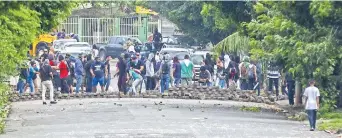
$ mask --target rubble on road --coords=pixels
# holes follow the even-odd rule
[[[144,93],[133,95],[124,95],[120,98],[150,98],[183,99],[189,99],[212,100],[230,100],[244,102],[266,103],[267,104],[274,105],[277,98],[274,96],[257,96],[254,91],[246,90],[239,90],[233,86],[227,89],[220,89],[219,87],[213,86],[214,87],[201,86],[195,85],[187,86],[173,87],[169,89],[166,93],[161,93],[157,90],[150,91],[148,90]],[[91,93],[69,94],[59,94],[55,95],[55,99],[69,99],[92,98],[118,98],[118,92],[109,92],[105,93]],[[32,95],[28,94],[20,96],[16,93],[13,93],[10,99],[13,102],[23,101],[36,100],[41,100],[41,93],[36,93]],[[49,98],[49,94],[46,94],[46,97]],[[154,103],[157,105],[162,103]]]

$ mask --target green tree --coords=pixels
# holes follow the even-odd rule
[[[258,2],[253,6],[256,18],[250,22],[242,23],[245,32],[250,38],[251,54],[259,58],[276,59],[284,62],[285,69],[296,74],[296,77],[300,78],[303,84],[307,84],[307,80],[314,77],[318,82],[324,102],[326,103],[326,107],[332,107],[336,102],[336,97],[338,93],[336,89],[337,81],[341,73],[338,65],[341,64],[341,50],[339,39],[340,35],[341,20],[331,20],[334,19],[339,19],[341,15],[340,4],[335,2],[292,2],[288,1],[284,2]]]

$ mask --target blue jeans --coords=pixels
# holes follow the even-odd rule
[[[317,110],[313,109],[311,110],[307,110],[308,118],[310,124],[310,128],[316,129],[315,128],[316,124],[316,120]]]
[[[82,84],[83,79],[82,81],[83,76],[81,75],[75,75],[76,81],[76,93],[78,93],[80,88]]]
[[[181,83],[181,78],[174,78],[174,82],[175,86],[177,86],[178,87]]]
[[[91,76],[87,76],[86,79],[86,92],[92,92],[92,77]]]
[[[168,90],[169,86],[170,79],[170,75],[168,74],[162,74],[161,80],[160,83],[161,89],[161,93],[164,93],[165,90]]]
[[[202,86],[209,86],[207,87],[211,86],[211,82],[200,82],[198,83]]]
[[[32,79],[28,79],[27,82],[28,86],[29,84],[30,92],[33,93],[35,92],[34,84]]]
[[[107,79],[106,77],[104,81],[105,89],[107,92],[110,85],[111,79],[111,74],[108,74],[108,75]]]
[[[17,86],[17,88],[19,92],[19,94],[22,94],[24,92],[25,84],[26,84],[25,80],[19,79]]]
[[[220,88],[224,88],[226,82],[224,81],[226,80],[219,80],[219,84]]]

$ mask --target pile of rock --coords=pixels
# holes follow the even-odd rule
[[[135,95],[121,95],[121,98],[161,98],[184,99],[190,99],[213,100],[230,100],[246,102],[254,102],[259,103],[274,104],[276,97],[274,96],[257,96],[255,92],[251,91],[247,91],[237,90],[235,86],[231,86],[230,88],[226,89],[221,89],[218,87],[212,86],[214,87],[201,86],[195,85],[187,86],[173,87],[163,94],[161,94],[158,90],[148,91],[144,93]],[[91,98],[119,98],[118,92],[112,92],[110,93],[92,93],[70,94],[56,94],[54,99],[68,99]],[[12,94],[10,100],[13,102],[21,101],[36,100],[41,100],[41,93],[37,93],[33,95],[28,94],[20,96],[17,94]],[[45,98],[49,98],[49,94],[47,93]]]

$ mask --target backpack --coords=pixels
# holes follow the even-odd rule
[[[168,74],[170,71],[170,67],[168,63],[164,63],[162,66],[162,74]]]
[[[249,63],[245,62],[243,62],[241,68],[241,78],[246,79],[248,76],[248,69]]]
[[[253,67],[248,67],[248,78],[250,79],[255,78],[254,73],[255,66],[251,66]]]

